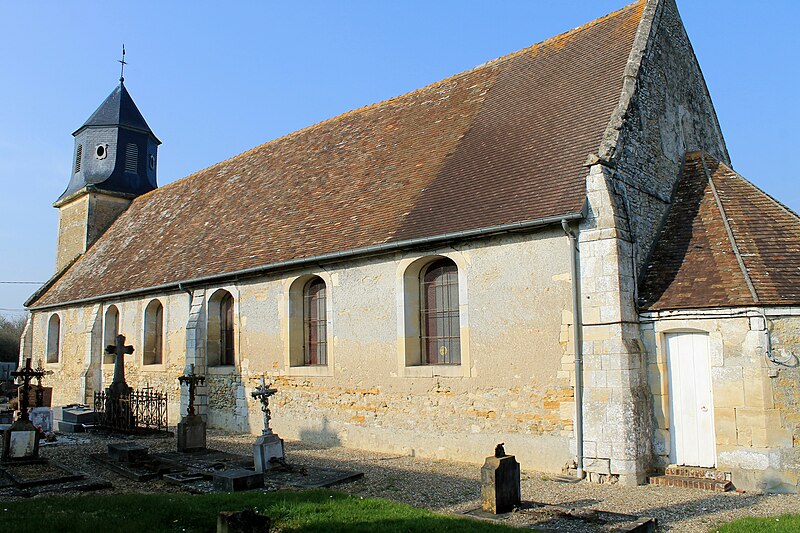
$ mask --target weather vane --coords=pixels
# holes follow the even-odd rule
[[[127,63],[125,60],[125,48],[123,43],[122,52],[122,59],[117,61],[121,63],[121,73],[119,81],[124,83],[124,67]]]

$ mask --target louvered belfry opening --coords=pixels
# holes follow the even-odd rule
[[[326,289],[324,281],[317,277],[308,282],[304,287],[303,296],[304,346],[304,365],[327,365],[327,354]]]
[[[450,259],[438,259],[423,269],[421,286],[422,296],[421,301],[422,349],[423,357],[426,364],[461,364],[458,282],[458,271],[456,266]]]
[[[125,172],[137,172],[138,156],[138,146],[133,143],[129,143],[126,145],[125,158]]]
[[[79,173],[81,169],[82,149],[82,144],[78,144],[76,151],[76,156],[74,169],[74,173]]]

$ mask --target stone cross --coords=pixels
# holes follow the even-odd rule
[[[266,385],[264,376],[262,374],[261,381],[261,385],[254,390],[251,394],[252,397],[260,401],[262,405],[262,410],[264,414],[264,428],[262,431],[262,435],[272,435],[273,433],[269,425],[271,417],[271,413],[268,406],[269,402],[269,397],[273,395],[277,392],[277,389],[271,388]]]
[[[22,388],[22,394],[19,407],[20,411],[20,420],[27,421],[28,417],[29,397],[31,385],[31,379],[36,378],[40,380],[44,373],[43,371],[34,370],[31,366],[31,358],[27,358],[25,366],[21,371],[12,372],[11,375],[15,377],[21,377],[23,381]]]
[[[114,375],[111,387],[112,391],[119,391],[121,388],[125,393],[130,389],[125,381],[124,360],[124,355],[128,355],[133,354],[134,350],[132,345],[125,345],[125,336],[120,334],[116,338],[116,345],[110,345],[106,347],[106,353],[115,355],[115,360]]]
[[[195,393],[196,386],[204,384],[205,378],[204,376],[199,376],[194,373],[194,364],[191,364],[188,373],[179,377],[178,379],[181,385],[188,384],[188,401],[187,416],[191,417],[195,415],[194,407]]]

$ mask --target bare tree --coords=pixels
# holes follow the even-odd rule
[[[0,315],[0,362],[17,362],[19,357],[20,343],[21,336],[27,320],[27,315],[17,315],[9,317]]]

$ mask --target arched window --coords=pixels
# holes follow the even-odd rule
[[[303,289],[303,325],[304,329],[303,360],[304,365],[327,365],[327,357],[326,286],[320,277],[315,277],[306,283]]]
[[[234,310],[234,298],[228,291],[220,290],[213,294],[209,301],[207,329],[208,341],[207,347],[208,361],[208,366],[231,366],[235,364]]]
[[[146,306],[144,321],[144,346],[143,361],[144,365],[163,364],[163,306],[159,300],[153,300]]]
[[[422,364],[461,364],[459,304],[458,275],[457,265],[450,259],[442,258],[431,263],[420,271],[420,315]]]
[[[60,318],[57,314],[53,314],[50,318],[48,324],[47,346],[46,363],[58,363],[60,356],[61,339],[60,338]]]
[[[103,364],[112,364],[115,362],[115,358],[114,354],[109,354],[104,351],[107,346],[116,344],[116,338],[119,333],[119,312],[116,306],[110,305],[106,311],[104,320],[103,351]]]

